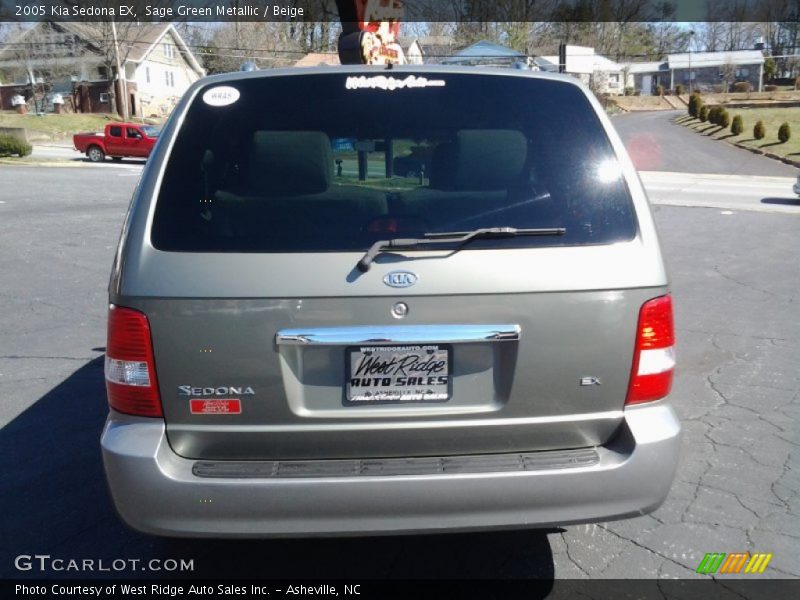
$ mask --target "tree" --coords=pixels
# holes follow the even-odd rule
[[[778,132],[778,138],[781,143],[787,143],[791,137],[791,131],[790,126],[788,122],[785,122],[780,125]]]
[[[68,87],[70,78],[75,74],[75,65],[87,51],[74,34],[64,31],[52,23],[42,22],[30,27],[11,30],[10,57],[17,67],[9,69],[9,78],[19,82],[25,82],[28,87],[27,97],[34,102],[34,112],[44,112],[53,89],[57,85],[66,81]]]
[[[305,32],[305,43],[295,31],[296,37],[292,37],[292,28],[289,23],[277,22],[228,22],[217,28],[201,50],[200,54],[205,67],[210,74],[225,72],[238,71],[244,62],[254,62],[258,68],[269,68],[290,66],[310,51],[333,50],[332,41],[329,40],[323,45],[319,30],[314,37],[316,46],[310,46],[308,32]]]
[[[768,55],[765,59],[763,67],[763,79],[764,83],[768,83],[772,81],[775,76],[777,72],[777,66],[776,62],[774,58]]]
[[[699,112],[702,105],[702,100],[700,94],[695,92],[696,93],[691,94],[689,99],[688,106],[688,114],[693,117],[697,118],[699,116]]]
[[[115,21],[113,17],[97,17],[102,20],[91,22],[72,23],[70,28],[80,32],[80,36],[88,45],[93,53],[100,57],[108,82],[107,92],[112,110],[127,119],[128,115],[128,105],[127,98],[120,102],[116,92],[116,82],[127,78],[118,72],[117,64],[124,68],[132,50],[140,45],[155,25],[143,24],[137,21]],[[170,0],[131,0],[127,3],[134,7],[134,12],[139,15],[145,15],[145,5],[154,8],[174,5]],[[96,0],[95,7],[111,6],[118,7],[119,3],[111,0]],[[61,0],[66,6],[79,6],[84,3],[80,0]]]
[[[731,126],[731,133],[734,135],[740,135],[743,131],[743,121],[741,115],[736,115],[733,119]]]
[[[736,65],[730,62],[728,62],[720,67],[720,70],[724,84],[724,92],[728,92],[735,78],[736,70]]]

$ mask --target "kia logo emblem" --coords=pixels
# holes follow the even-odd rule
[[[416,274],[408,271],[393,271],[384,276],[383,280],[386,285],[396,288],[403,288],[412,286],[417,282],[418,278]]]

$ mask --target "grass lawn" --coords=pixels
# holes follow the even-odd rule
[[[102,131],[106,124],[111,121],[121,121],[116,115],[87,113],[65,114],[48,114],[41,116],[33,114],[20,115],[12,111],[0,111],[0,127],[20,127],[29,130],[29,139],[45,138],[53,140],[69,139],[75,133],[97,131]],[[136,118],[134,122],[140,122]]]
[[[743,121],[744,129],[743,133],[737,136],[731,135],[730,128],[722,129],[715,125],[692,118],[687,115],[678,118],[676,122],[687,126],[704,135],[730,143],[758,149],[795,160],[800,160],[800,108],[796,107],[782,108],[733,108],[728,110],[732,121],[736,115],[740,115]],[[785,143],[780,143],[777,136],[779,127],[784,122],[788,122],[792,131],[791,139]],[[753,136],[753,130],[757,120],[763,120],[766,131],[766,138],[757,141]]]

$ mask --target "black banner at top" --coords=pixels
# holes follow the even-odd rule
[[[402,0],[350,0],[362,4],[365,12],[402,4],[404,22],[699,22],[800,22],[800,0],[646,0]],[[5,0],[0,0],[0,21],[102,21],[106,20],[152,22],[287,21],[340,21],[337,0]]]

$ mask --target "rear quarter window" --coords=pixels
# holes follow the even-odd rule
[[[406,73],[395,69],[387,81],[371,70],[363,81],[345,72],[235,80],[224,84],[239,94],[228,105],[204,100],[205,93],[222,84],[211,84],[197,93],[186,114],[166,164],[152,225],[152,243],[160,250],[188,252],[299,252],[362,251],[378,240],[489,227],[564,227],[566,235],[477,240],[464,249],[601,244],[630,240],[637,234],[631,199],[603,126],[581,89],[569,83],[542,78],[453,73]]]

